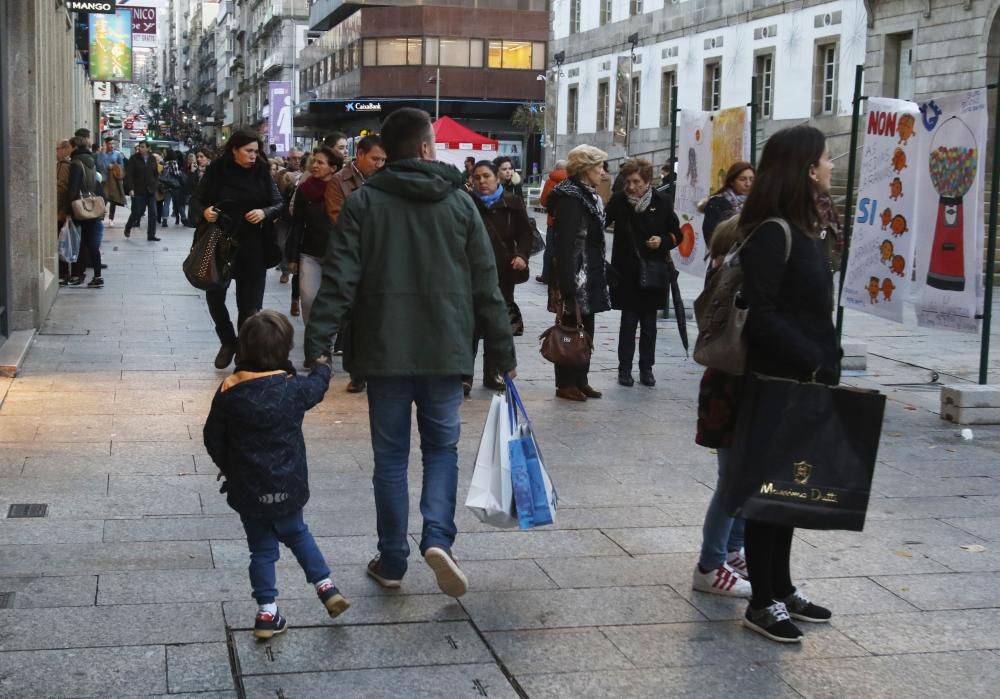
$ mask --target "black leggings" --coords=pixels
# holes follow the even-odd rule
[[[790,554],[794,529],[790,527],[753,520],[747,520],[745,532],[745,550],[752,588],[751,606],[756,609],[761,609],[770,605],[775,601],[788,596],[795,590],[790,578]]]
[[[590,365],[589,358],[587,364],[582,367],[571,367],[555,365],[555,380],[557,388],[569,388],[573,387],[582,388],[589,385],[589,380],[588,376]],[[595,325],[595,315],[581,315],[582,324],[593,340]],[[572,314],[563,316],[563,324],[572,327],[576,327],[576,315]]]

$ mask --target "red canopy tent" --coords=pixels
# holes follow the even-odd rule
[[[449,163],[461,168],[466,157],[472,157],[477,160],[492,159],[498,155],[498,141],[488,138],[464,126],[447,116],[443,116],[433,123],[438,160]]]

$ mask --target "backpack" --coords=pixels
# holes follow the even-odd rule
[[[749,310],[741,295],[744,273],[739,260],[741,250],[760,225],[743,240],[734,245],[693,305],[698,328],[693,357],[701,365],[737,376],[742,375],[746,370],[747,347],[743,332]],[[779,218],[767,218],[761,225],[771,222],[779,223],[785,234],[786,244],[785,263],[789,260],[792,244],[791,230],[787,222]]]

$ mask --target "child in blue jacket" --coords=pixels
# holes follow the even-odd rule
[[[226,478],[220,492],[227,493],[227,503],[240,514],[250,551],[249,576],[258,607],[253,636],[263,640],[286,631],[287,623],[277,610],[275,564],[279,557],[279,541],[292,551],[331,617],[341,615],[350,605],[330,579],[330,570],[303,518],[303,508],[309,497],[307,466],[302,424],[305,412],[322,401],[332,375],[328,360],[321,357],[307,377],[298,377],[288,358],[293,345],[293,328],[285,315],[266,309],[249,318],[240,328],[237,370],[219,386],[204,427],[204,443],[209,454]]]

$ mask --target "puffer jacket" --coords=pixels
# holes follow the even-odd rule
[[[306,378],[284,370],[261,372],[239,370],[222,382],[215,396],[203,430],[204,444],[209,454],[226,479],[221,492],[227,493],[227,502],[236,512],[251,517],[269,519],[281,518],[300,510],[309,499],[308,476],[302,425],[305,412],[321,401],[329,385],[331,370],[327,364],[317,364]]]

